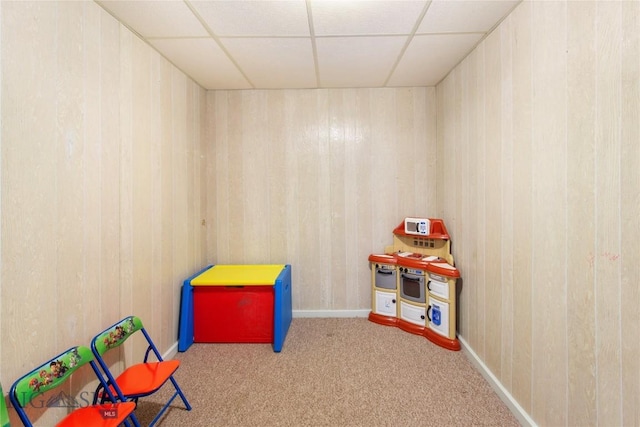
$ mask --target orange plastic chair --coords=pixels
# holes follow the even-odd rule
[[[133,316],[128,316],[95,336],[91,344],[92,350],[105,376],[104,383],[112,391],[109,396],[113,395],[121,401],[132,401],[136,403],[140,397],[148,396],[160,390],[168,380],[172,383],[175,391],[148,426],[153,426],[165,412],[176,397],[180,396],[187,410],[192,410],[191,406],[179,386],[173,375],[180,365],[180,360],[163,360],[159,352],[144,327],[140,318]],[[148,344],[143,361],[128,367],[116,378],[111,373],[103,356],[109,351],[120,346],[130,337],[138,331],[142,333]],[[94,404],[100,395],[102,403],[108,398],[104,393],[104,388],[101,384],[95,392]],[[149,360],[152,352],[156,361]]]
[[[67,381],[71,375],[83,365],[90,364],[100,381],[103,381],[98,368],[94,361],[94,355],[88,347],[78,346],[69,349],[18,379],[12,386],[9,394],[11,402],[25,427],[29,427],[33,425],[24,409],[36,398],[44,393],[61,385]],[[114,427],[123,424],[130,427],[129,420],[136,427],[140,426],[134,414],[135,404],[130,402],[122,402],[114,403],[116,398],[112,396],[112,402],[98,405],[87,405],[83,406],[74,400],[70,406],[75,409],[56,425],[60,427],[75,427],[79,426]],[[68,399],[74,399],[62,393],[58,396],[53,396],[54,400],[58,397]]]

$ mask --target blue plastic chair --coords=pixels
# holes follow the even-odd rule
[[[135,316],[128,316],[95,336],[91,344],[91,348],[105,376],[104,381],[105,386],[110,388],[111,394],[121,401],[132,401],[136,403],[139,398],[151,395],[158,391],[169,381],[173,384],[175,391],[148,426],[153,426],[165,412],[176,397],[180,396],[187,410],[192,410],[191,406],[179,386],[173,375],[180,365],[180,360],[163,360],[160,354],[143,325],[141,320]],[[104,359],[104,355],[111,350],[117,348],[137,332],[141,332],[148,344],[143,361],[126,368],[121,374],[116,377],[112,374]],[[101,384],[96,391],[94,402],[99,398],[104,402],[108,398],[103,394],[104,388]],[[152,352],[156,361],[149,359]]]

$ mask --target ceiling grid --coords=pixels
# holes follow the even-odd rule
[[[264,89],[434,86],[506,17],[521,0],[288,0],[237,0],[233,1],[167,0],[95,0],[108,12],[157,50],[167,59],[206,89]]]

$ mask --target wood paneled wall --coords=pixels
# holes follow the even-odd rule
[[[507,390],[539,425],[603,426],[640,425],[640,273],[635,258],[640,251],[640,7],[638,1],[524,2],[437,87],[438,117],[438,177],[450,176],[438,181],[438,205],[452,235],[454,255],[462,276],[459,333]]]
[[[88,344],[93,335],[128,314],[141,316],[162,352],[167,351],[177,340],[179,293],[181,281],[205,263],[205,237],[201,223],[206,202],[203,152],[206,99],[205,92],[93,2],[1,2],[2,117],[1,146],[1,227],[0,378],[6,392],[17,376],[72,345]],[[38,422],[51,425],[64,410],[49,410]]]
[[[640,169],[640,2],[539,2],[525,1],[436,88],[242,91],[204,91],[92,2],[0,2],[2,85],[0,269],[0,379],[5,387],[45,356],[89,340],[96,331],[132,312],[141,316],[164,351],[176,342],[180,281],[207,263],[292,263],[295,310],[366,310],[370,308],[368,254],[382,251],[391,241],[391,230],[407,215],[442,217],[452,236],[454,257],[462,275],[458,331],[521,407],[540,425],[640,425],[640,293],[634,256],[639,253]],[[48,410],[38,421],[51,422],[60,415]]]
[[[293,303],[296,310],[370,310],[370,272],[367,258],[370,253],[383,253],[385,246],[392,244],[392,230],[407,216],[417,215],[432,216],[436,214],[435,119],[435,88],[393,89],[278,90],[274,91],[212,91],[207,94],[208,129],[212,132],[208,155],[208,207],[207,212],[208,258],[218,263],[290,263],[293,267]]]

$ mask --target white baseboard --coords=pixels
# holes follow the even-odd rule
[[[364,317],[368,317],[370,310],[368,309],[364,309],[362,310],[293,310],[292,315],[295,318],[345,318]]]
[[[178,351],[178,341],[176,341],[161,357],[165,360],[169,360],[174,358]]]
[[[458,336],[462,349],[470,360],[482,375],[489,383],[499,397],[503,401],[518,420],[522,426],[538,427],[529,415],[518,403],[478,356],[469,345],[462,337]]]

